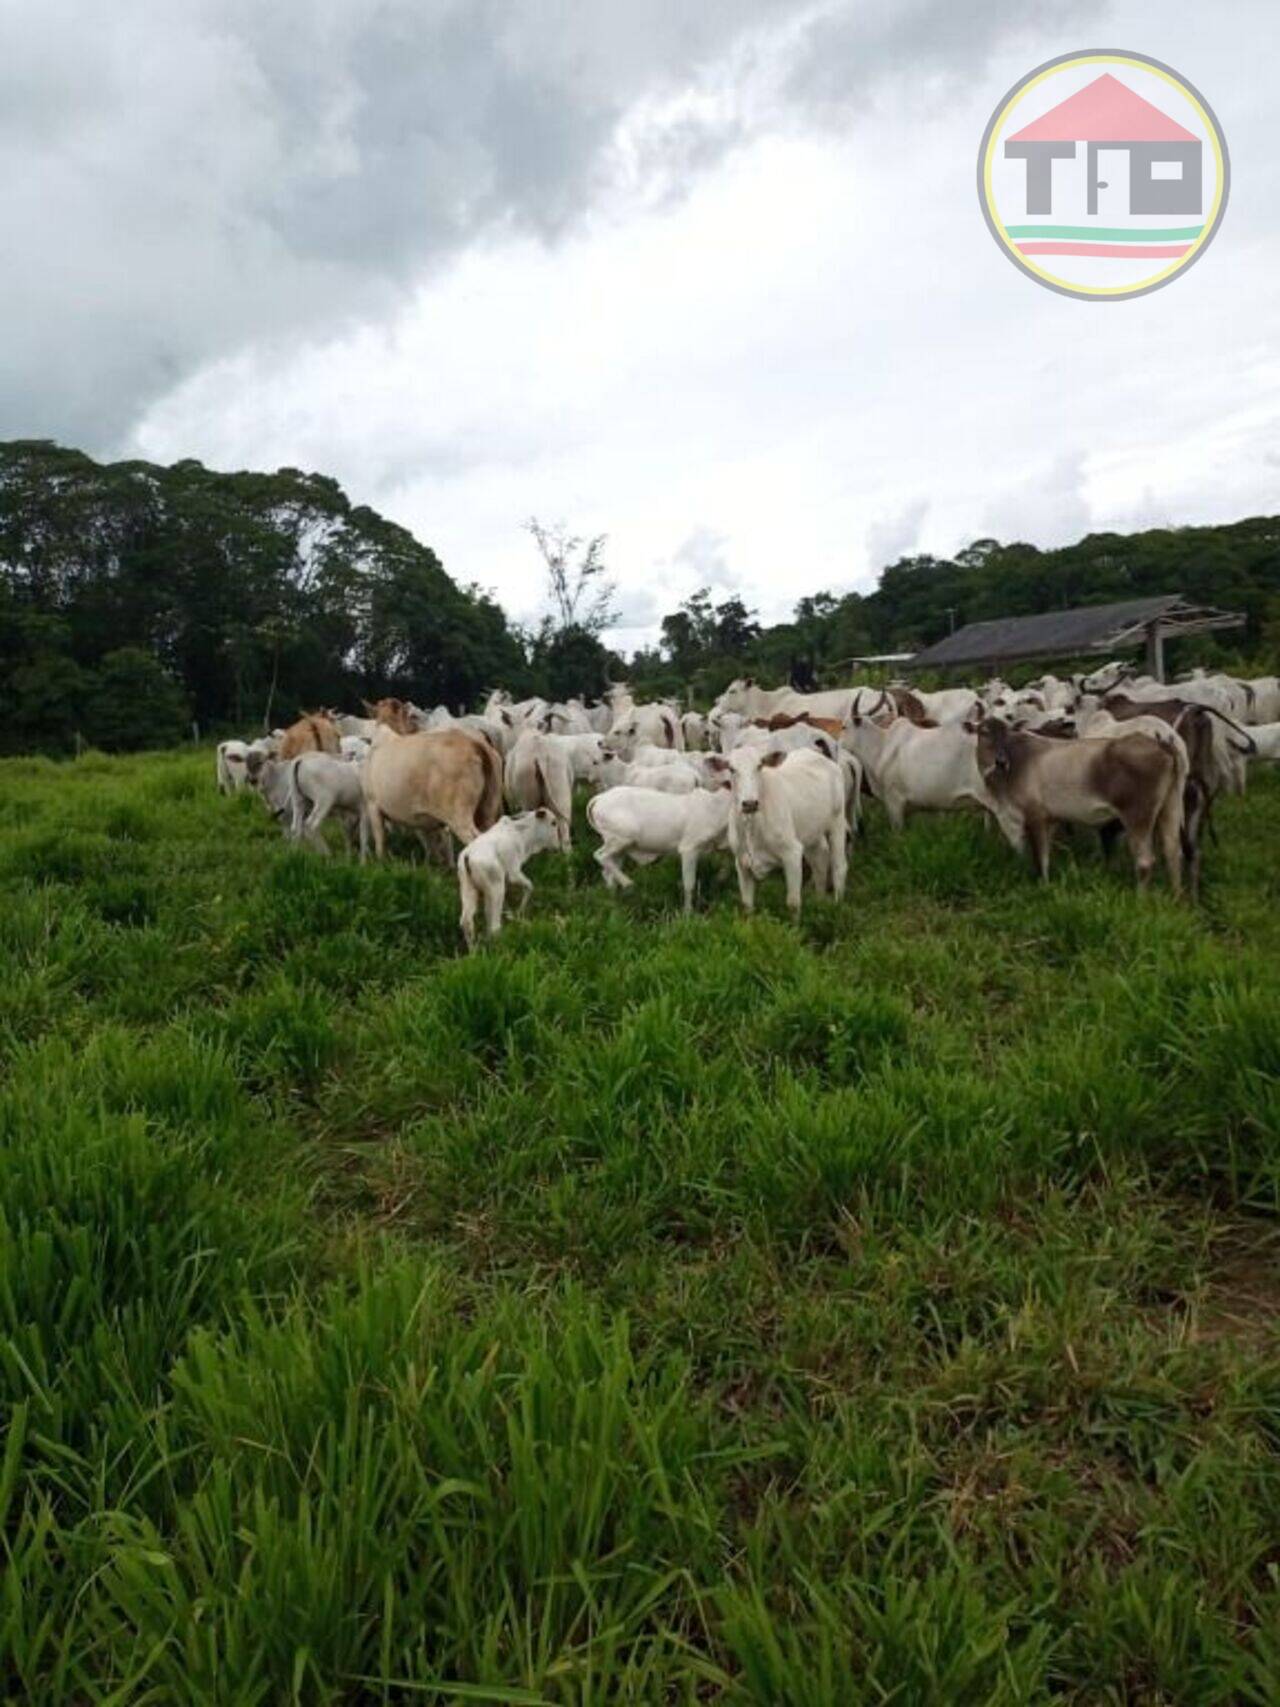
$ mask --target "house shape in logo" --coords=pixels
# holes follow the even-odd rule
[[[1129,158],[1129,214],[1134,215],[1188,215],[1202,212],[1202,142],[1193,134],[1107,72],[1007,138],[1004,147],[1006,158],[1027,161],[1027,214],[1052,214],[1052,172],[1054,159],[1076,159],[1078,142],[1086,143],[1087,215],[1098,215],[1098,191],[1108,186],[1099,176],[1099,152],[1125,149]]]

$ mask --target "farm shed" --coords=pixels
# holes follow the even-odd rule
[[[1104,656],[1145,647],[1147,671],[1159,680],[1164,680],[1163,645],[1164,639],[1244,626],[1245,616],[1193,603],[1179,594],[1151,597],[969,624],[912,657],[906,669],[943,669],[1006,664],[1027,660],[1077,657],[1096,653]]]

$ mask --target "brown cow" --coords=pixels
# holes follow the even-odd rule
[[[417,731],[405,702],[396,697],[384,697],[375,703],[363,700],[366,714],[376,722],[388,726],[400,735],[409,735]]]
[[[912,689],[891,686],[883,691],[892,703],[897,714],[920,727],[938,727],[937,721],[930,716],[924,704]]]
[[[305,713],[285,731],[280,740],[277,756],[282,760],[289,760],[308,752],[323,752],[337,755],[340,751],[340,734],[338,729],[324,712]]]
[[[1053,828],[1063,822],[1098,826],[1118,820],[1127,834],[1140,888],[1146,886],[1155,864],[1155,843],[1159,845],[1174,893],[1181,893],[1181,840],[1186,759],[1183,751],[1140,733],[1108,739],[1056,740],[1010,728],[999,719],[985,719],[978,731],[977,756],[979,770],[995,803],[995,816],[1011,845],[1020,850],[1028,842],[1041,879],[1048,878]]]
[[[363,769],[363,781],[376,857],[384,857],[386,819],[421,832],[444,825],[465,845],[496,822],[502,811],[502,762],[489,742],[464,730],[452,729],[400,735],[385,724],[377,729]]]
[[[1104,708],[1117,723],[1149,716],[1169,725],[1182,737],[1190,765],[1184,787],[1183,850],[1187,862],[1192,895],[1198,894],[1204,830],[1212,828],[1212,807],[1227,778],[1226,748],[1245,755],[1254,749],[1254,743],[1246,731],[1215,708],[1172,696],[1159,700],[1134,699],[1122,693],[1111,693],[1104,697]],[[1239,744],[1231,738],[1233,731],[1241,737]]]

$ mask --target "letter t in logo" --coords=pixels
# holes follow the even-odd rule
[[[1027,163],[1026,184],[1026,211],[1028,215],[1048,214],[1052,213],[1052,160],[1059,158],[1075,158],[1076,146],[1074,142],[1047,141],[1005,142],[1005,156],[1010,159],[1025,159]]]

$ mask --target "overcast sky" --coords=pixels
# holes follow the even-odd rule
[[[949,553],[982,534],[1060,544],[1094,528],[1221,520],[1280,508],[1280,134],[1275,117],[1280,5],[1244,0],[1211,11],[1190,1],[1022,0],[625,0],[0,0],[1,437],[53,437],[101,456],[198,457],[214,467],[319,468],[432,544],[455,579],[485,584],[521,619],[542,602],[528,515],[607,533],[630,647],[696,586],[737,593],[774,620],[806,592],[870,587],[883,564],[914,549]],[[1066,300],[1022,277],[994,245],[977,206],[973,168],[985,120],[1008,87],[1041,60],[1086,47],[1132,49],[1167,61],[1199,87],[1223,123],[1233,159],[1232,197],[1218,239],[1193,270],[1153,295],[1118,304]]]

